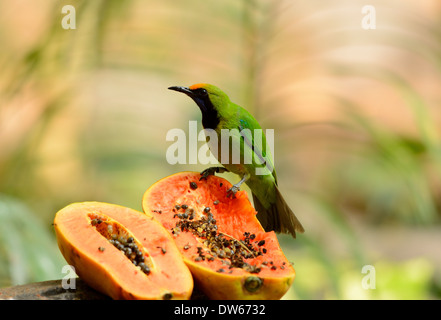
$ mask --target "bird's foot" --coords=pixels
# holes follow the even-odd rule
[[[236,194],[239,190],[240,192],[240,186],[236,185],[234,185],[229,189],[227,191],[227,198],[231,197],[232,199],[236,198]]]
[[[222,173],[228,170],[222,167],[211,167],[204,170],[200,173],[201,175],[200,179],[198,180],[200,181],[204,179],[206,180],[208,176],[213,175],[215,175],[215,173]]]

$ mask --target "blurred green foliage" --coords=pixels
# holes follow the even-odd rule
[[[200,113],[191,102],[167,93],[167,86],[209,81],[223,88],[235,102],[247,107],[265,128],[276,128],[276,162],[282,192],[308,230],[296,240],[281,234],[279,239],[288,258],[293,262],[298,276],[285,299],[421,299],[440,298],[440,198],[441,148],[439,127],[440,113],[441,56],[438,19],[424,15],[433,12],[441,13],[440,8],[426,8],[424,4],[373,3],[383,20],[377,22],[378,30],[365,31],[360,27],[362,2],[341,1],[330,3],[280,0],[269,2],[257,0],[228,1],[140,1],[94,0],[0,2],[0,172],[0,287],[62,277],[61,268],[65,262],[58,251],[51,224],[56,211],[72,202],[92,200],[116,203],[140,210],[142,194],[148,186],[167,175],[184,170],[203,170],[199,165],[168,165],[165,160],[167,130],[174,128],[188,129],[188,120],[199,120]],[[76,7],[76,30],[63,30],[61,8],[67,4]],[[374,265],[376,272],[376,290],[366,290],[361,287],[363,265]]]

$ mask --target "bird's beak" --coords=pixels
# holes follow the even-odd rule
[[[169,87],[168,89],[184,93],[191,97],[195,96],[194,95],[192,91],[187,87],[177,86],[171,86],[173,87]]]

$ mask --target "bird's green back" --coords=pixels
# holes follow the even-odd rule
[[[245,143],[260,160],[260,162],[265,164],[268,169],[267,174],[271,173],[277,185],[277,179],[274,167],[274,162],[270,151],[267,142],[265,135],[260,125],[257,121],[248,111],[230,100],[227,94],[214,85],[203,83],[190,86],[190,90],[200,89],[202,88],[207,90],[209,98],[218,115],[219,121],[216,131],[220,132],[221,129],[236,129],[241,132]],[[257,142],[254,135],[261,132],[261,139],[259,144]],[[261,131],[253,131],[257,129]]]
[[[267,143],[266,137],[264,132],[260,125],[257,121],[248,111],[241,107],[231,102],[230,105],[234,105],[237,110],[236,113],[239,120],[239,126],[238,128],[244,138],[246,144],[253,150],[255,155],[259,158],[262,163],[264,163],[273,176],[277,185],[277,177],[275,172],[273,159]],[[260,141],[256,141],[256,134],[261,134]]]

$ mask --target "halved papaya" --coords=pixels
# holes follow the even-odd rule
[[[235,198],[227,197],[227,190],[232,186],[227,180],[216,176],[208,176],[206,180],[200,180],[201,174],[194,172],[181,172],[160,180],[149,188],[143,196],[143,210],[148,215],[153,214],[173,236],[175,242],[192,274],[198,287],[211,299],[280,299],[290,287],[295,277],[295,271],[282,252],[274,232],[265,232],[256,217],[256,212],[249,201],[246,191],[238,191]]]
[[[71,204],[57,212],[54,223],[58,244],[61,252],[69,264],[74,266],[78,276],[95,289],[115,299],[144,299],[148,300],[165,299],[189,299],[193,289],[193,280],[190,272],[182,260],[181,255],[170,235],[153,216],[144,214],[138,211],[117,205],[98,202],[84,202]]]

